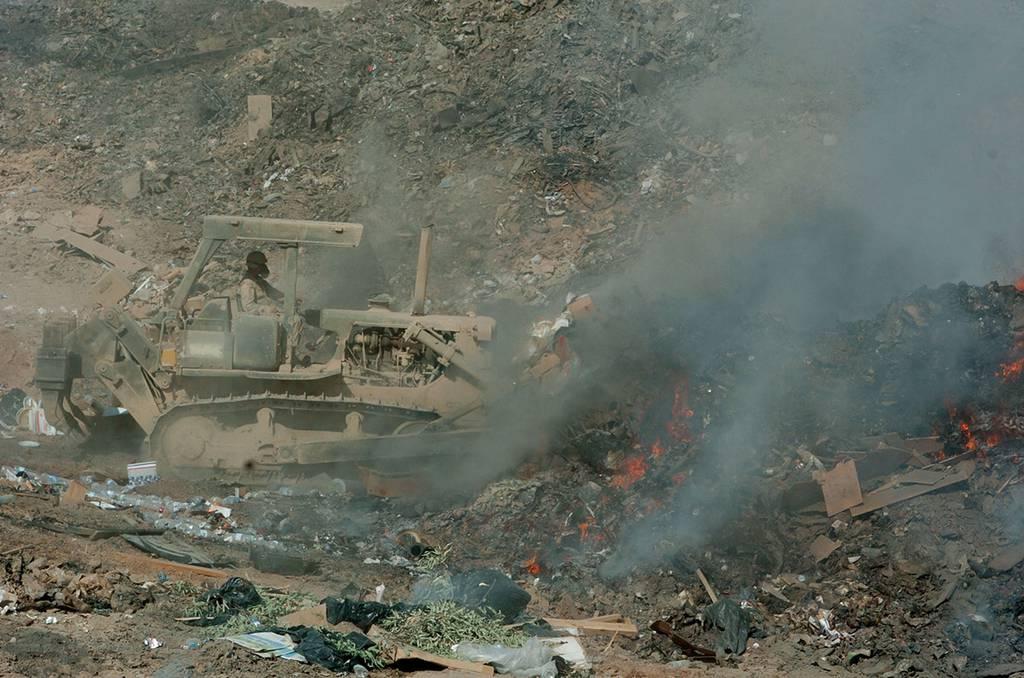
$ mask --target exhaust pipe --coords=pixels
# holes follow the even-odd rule
[[[420,242],[416,277],[412,303],[412,315],[423,315],[425,310],[426,296],[433,236],[433,224],[422,227]]]

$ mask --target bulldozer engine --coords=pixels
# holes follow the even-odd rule
[[[440,377],[444,367],[438,360],[437,354],[422,344],[405,339],[404,332],[397,329],[368,327],[353,334],[345,344],[346,360],[351,377],[365,379],[364,383],[388,386],[414,387],[428,384]]]

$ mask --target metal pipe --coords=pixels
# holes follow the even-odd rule
[[[433,225],[427,225],[421,229],[421,235],[415,285],[412,303],[412,315],[421,315],[425,312],[426,295],[433,236]]]

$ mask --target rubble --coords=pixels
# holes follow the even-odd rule
[[[146,588],[135,585],[126,573],[99,567],[89,571],[81,571],[72,563],[53,562],[43,558],[31,558],[19,552],[6,556],[0,579],[0,587],[4,592],[4,608],[8,614],[24,610],[65,610],[88,613],[97,610],[133,613],[153,602],[153,596]]]

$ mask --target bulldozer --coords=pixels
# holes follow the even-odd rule
[[[118,304],[108,304],[82,323],[66,318],[45,324],[35,378],[50,420],[82,432],[89,428],[89,417],[71,396],[74,382],[94,378],[133,419],[144,434],[149,457],[157,462],[161,474],[187,478],[244,475],[248,478],[275,478],[299,469],[384,466],[396,468],[464,450],[484,427],[492,374],[490,346],[495,337],[495,320],[485,316],[427,314],[426,297],[433,229],[422,229],[411,311],[400,313],[378,299],[364,309],[302,308],[298,293],[303,256],[315,248],[352,248],[358,246],[365,230],[361,224],[226,216],[205,216],[201,241],[168,305],[151,316],[139,320]],[[282,303],[272,314],[246,312],[232,294],[195,294],[197,283],[217,251],[228,242],[269,244],[283,250]]]

